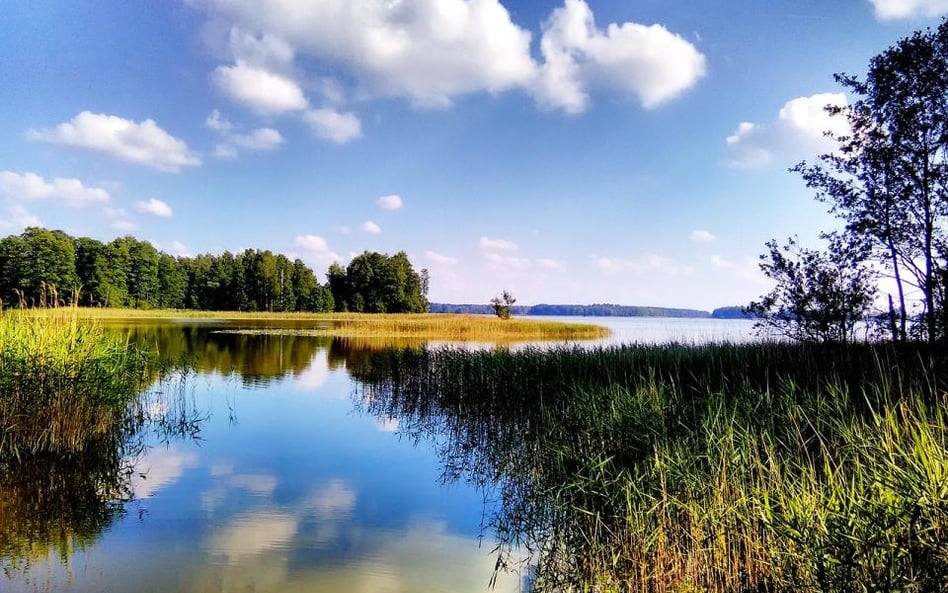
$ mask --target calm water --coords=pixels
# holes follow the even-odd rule
[[[375,345],[322,338],[214,334],[215,324],[162,323],[123,328],[172,359],[189,357],[196,370],[183,377],[175,375],[153,389],[142,432],[124,450],[85,460],[79,468],[35,467],[0,479],[0,591],[146,592],[293,591],[454,592],[487,591],[494,571],[493,533],[483,524],[491,506],[484,493],[462,479],[449,479],[439,437],[400,434],[398,420],[367,414],[353,378]],[[744,341],[752,335],[750,323],[739,321],[596,318],[614,329],[614,336],[604,341],[667,342]],[[521,591],[527,578],[515,572],[498,576],[495,591]]]

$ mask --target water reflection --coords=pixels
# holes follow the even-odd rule
[[[43,590],[79,593],[105,591],[322,591],[465,592],[486,591],[496,559],[478,543],[481,495],[471,489],[444,490],[437,482],[437,460],[431,451],[394,440],[395,421],[379,421],[352,413],[350,376],[372,373],[374,353],[419,342],[332,339],[323,337],[217,334],[217,324],[148,323],[113,327],[136,343],[148,345],[174,370],[130,411],[127,427],[93,459],[74,458],[36,467],[6,465],[0,468],[0,560],[7,577],[0,576],[0,590],[13,592]],[[518,591],[517,575],[498,582],[497,591]]]
[[[175,457],[158,450],[150,456],[148,442],[170,442],[199,436],[202,415],[186,400],[183,375],[178,370],[170,373],[126,408],[124,420],[114,429],[80,451],[61,455],[42,455],[20,459],[12,458],[0,460],[0,565],[7,577],[28,572],[34,564],[56,559],[66,567],[74,555],[93,546],[115,521],[125,515],[129,501],[147,498],[180,476],[185,466],[193,462],[193,454]]]
[[[57,558],[67,564],[74,551],[84,549],[94,544],[101,534],[116,518],[124,513],[124,504],[131,496],[129,481],[130,467],[117,449],[89,450],[71,459],[36,459],[19,462],[0,463],[0,566],[7,575],[28,570],[35,563],[44,559]]]

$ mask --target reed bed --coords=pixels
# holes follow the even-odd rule
[[[479,341],[495,341],[555,339],[559,340],[592,339],[609,336],[608,328],[592,324],[558,322],[516,318],[503,320],[493,316],[450,314],[397,314],[321,313],[217,312],[186,310],[154,310],[95,308],[76,308],[75,313],[79,318],[106,321],[153,320],[162,319],[243,322],[286,322],[290,327],[240,328],[241,333],[279,333],[299,335],[324,335],[342,337],[422,338],[436,340]],[[52,314],[50,310],[38,309],[28,313],[40,317]]]
[[[361,406],[379,417],[398,418],[403,436],[440,442],[446,480],[467,479],[486,487],[501,503],[491,523],[499,538],[499,564],[514,562],[525,549],[534,565],[534,591],[757,592],[943,591],[948,578],[948,361],[945,352],[923,346],[859,345],[845,348],[778,345],[621,347],[586,351],[574,349],[508,351],[412,350],[376,354],[363,366]]]
[[[126,420],[126,408],[148,381],[146,355],[103,331],[99,325],[82,319],[74,306],[47,309],[40,314],[18,310],[0,311],[0,460],[45,454],[68,455],[81,452],[89,446],[113,433]]]
[[[591,324],[553,322],[521,319],[503,319],[485,316],[445,314],[409,314],[387,315],[363,314],[337,314],[310,318],[299,318],[315,322],[315,327],[274,328],[245,328],[221,331],[228,333],[324,336],[351,338],[376,338],[393,339],[408,338],[453,341],[476,341],[502,343],[535,340],[575,340],[600,338],[609,335],[609,329]]]

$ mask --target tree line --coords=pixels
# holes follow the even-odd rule
[[[312,312],[352,311],[361,312],[423,312],[427,310],[428,271],[415,272],[404,251],[392,256],[367,251],[354,258],[346,268],[336,263],[329,268],[326,282],[320,282],[313,271],[298,258],[293,260],[267,250],[247,249],[240,253],[205,254],[192,257],[175,257],[131,236],[119,237],[106,243],[87,237],[73,237],[62,231],[31,227],[21,233],[0,239],[0,298],[4,305],[44,306],[76,297],[79,305],[93,307],[161,308],[229,311]]]
[[[843,73],[834,76],[854,100],[850,105],[826,107],[831,116],[845,119],[850,130],[844,134],[827,134],[835,143],[833,152],[819,156],[815,163],[801,162],[792,169],[840,221],[840,228],[822,233],[825,248],[806,248],[793,237],[782,245],[775,240],[767,243],[768,252],[761,256],[761,270],[775,282],[775,289],[749,305],[749,310],[763,317],[765,323],[793,338],[806,341],[850,341],[864,328],[870,336],[900,342],[915,340],[935,342],[948,340],[948,157],[948,20],[934,30],[918,31],[871,59],[865,79]],[[887,290],[880,298],[880,285]]]

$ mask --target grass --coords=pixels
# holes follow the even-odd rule
[[[142,353],[103,331],[99,324],[82,319],[74,306],[46,309],[40,314],[17,310],[0,311],[0,461],[27,456],[76,454],[111,434],[126,420],[126,409],[146,383],[147,360]]]
[[[576,349],[508,351],[412,350],[372,355],[357,371],[365,386],[361,406],[378,417],[398,418],[403,436],[440,442],[446,479],[469,479],[493,491],[501,506],[491,522],[500,540],[501,562],[513,562],[523,549],[532,553],[536,591],[759,592],[942,591],[948,573],[948,353],[922,346],[811,347],[790,345],[620,347],[587,351]]]
[[[518,319],[504,320],[490,316],[443,314],[392,314],[225,312],[93,308],[80,308],[75,312],[80,318],[107,321],[170,319],[192,319],[240,322],[290,322],[293,327],[266,327],[236,330],[246,333],[256,333],[329,336],[353,338],[416,338],[434,340],[503,342],[553,339],[560,340],[594,339],[609,336],[609,330],[599,325]],[[35,314],[41,316],[50,314],[39,309]]]

